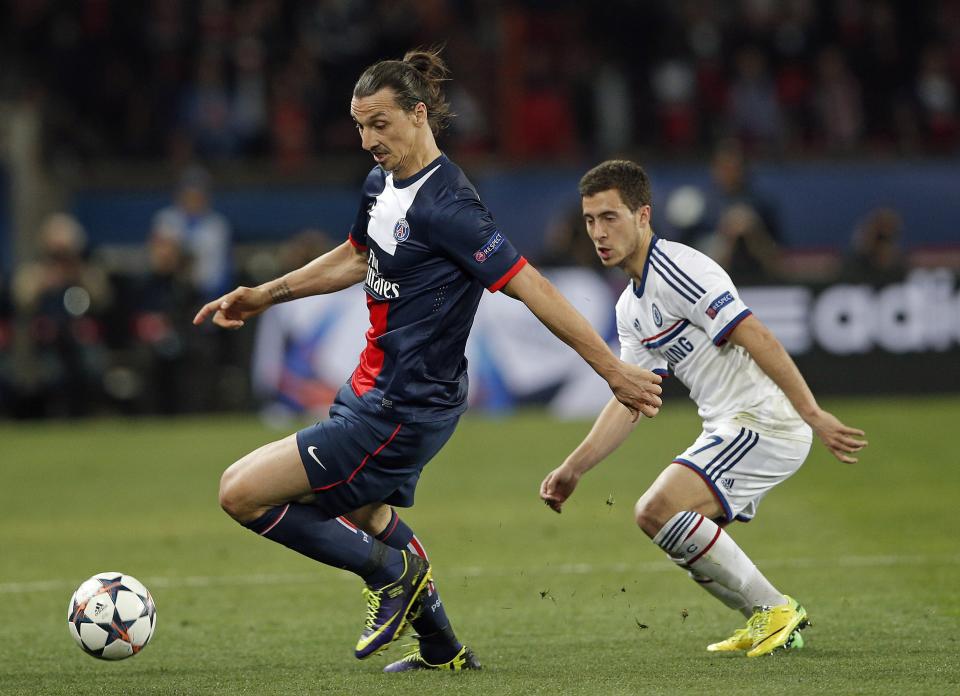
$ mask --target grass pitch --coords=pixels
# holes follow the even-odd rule
[[[415,693],[518,694],[752,693],[937,694],[960,692],[960,545],[955,532],[960,473],[950,432],[960,420],[960,398],[834,401],[828,404],[843,420],[866,429],[871,443],[857,466],[841,465],[817,444],[803,470],[764,500],[755,523],[734,526],[732,534],[776,584],[805,603],[813,621],[804,651],[761,659],[706,654],[704,647],[742,622],[687,579],[632,524],[632,504],[663,466],[699,432],[695,412],[675,403],[653,422],[644,423],[621,450],[586,477],[561,516],[551,512],[536,498],[539,481],[583,437],[589,423],[556,423],[535,412],[495,421],[470,416],[421,479],[416,507],[403,515],[425,542],[454,628],[485,663],[482,673],[382,675],[380,668],[403,654],[400,644],[364,663],[351,657],[365,611],[356,577],[318,565],[242,529],[218,510],[216,486],[222,468],[254,447],[280,436],[251,419],[144,421],[109,420],[71,424],[0,424],[0,694],[410,694]],[[110,569],[132,573],[149,586],[158,606],[158,632],[142,655],[116,664],[93,660],[74,646],[65,625],[66,603],[77,584],[94,573]]]

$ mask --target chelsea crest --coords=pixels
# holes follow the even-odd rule
[[[663,319],[660,311],[655,302],[652,306],[652,312],[654,324],[658,327],[662,327],[663,323]]]

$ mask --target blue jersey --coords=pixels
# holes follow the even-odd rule
[[[364,408],[379,416],[399,422],[435,421],[458,415],[466,409],[467,381],[465,346],[484,287],[493,293],[503,287],[527,262],[501,233],[462,170],[443,155],[413,176],[400,181],[378,166],[365,179],[360,209],[348,236],[352,244],[368,252],[368,271],[364,286],[370,315],[367,343],[349,383]]]

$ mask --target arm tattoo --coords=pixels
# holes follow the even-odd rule
[[[286,281],[282,281],[279,285],[270,288],[269,292],[271,299],[274,304],[289,301],[293,299],[293,294]]]

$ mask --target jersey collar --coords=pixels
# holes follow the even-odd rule
[[[394,178],[393,183],[394,188],[399,189],[405,188],[415,183],[438,166],[447,161],[447,157],[443,153],[418,172],[405,179],[400,179]]]
[[[647,276],[650,263],[650,257],[653,247],[657,244],[659,237],[654,233],[652,233],[647,255],[644,265],[639,287],[635,281],[631,279],[631,287],[636,297],[641,298],[643,297],[645,287],[645,283]]]

